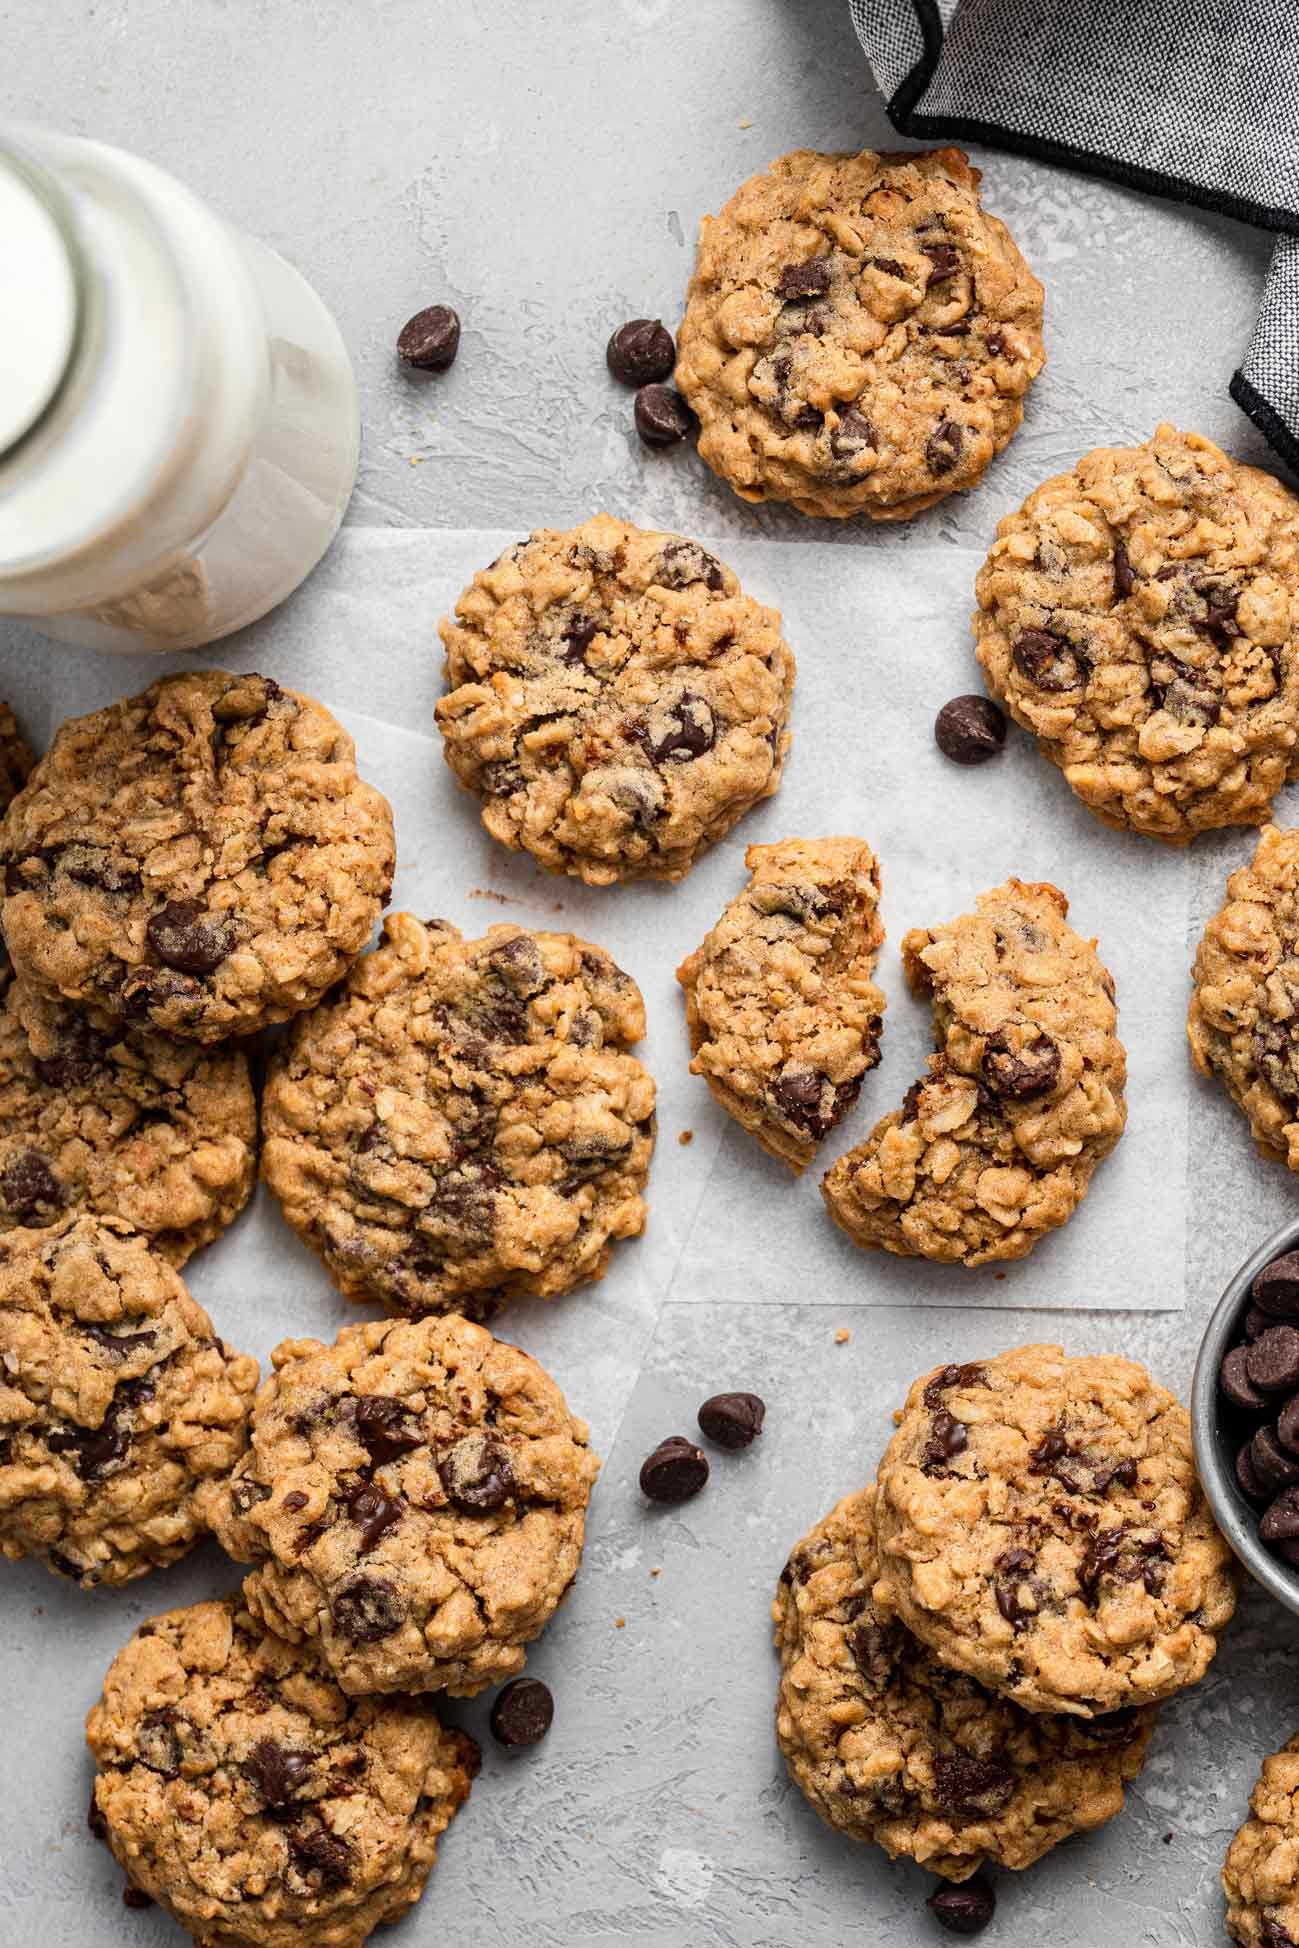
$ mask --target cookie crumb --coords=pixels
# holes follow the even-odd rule
[[[751,129],[754,125],[752,119],[741,119],[738,124],[739,130],[746,130]]]
[[[1162,1842],[1165,1846],[1171,1844],[1174,1836],[1171,1831],[1166,1833],[1162,1837]]]
[[[614,1627],[620,1630],[626,1628],[626,1619],[622,1616],[614,1618]]]
[[[840,1345],[848,1343],[851,1338],[851,1330],[845,1327],[841,1327],[835,1332],[834,1339],[835,1344]]]
[[[662,1566],[652,1566],[649,1571],[650,1577],[657,1577],[661,1575],[662,1571]]]
[[[496,889],[470,888],[468,898],[488,900],[503,906],[514,903],[510,896],[495,890]]]
[[[694,1135],[693,1129],[687,1128],[679,1132],[677,1142],[682,1147],[688,1147],[693,1141]]]

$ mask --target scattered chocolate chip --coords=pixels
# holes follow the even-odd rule
[[[1021,632],[1012,646],[1012,660],[1023,675],[1038,688],[1050,692],[1063,692],[1082,686],[1086,681],[1091,666],[1082,652],[1064,638],[1042,629],[1029,629]]]
[[[1114,593],[1116,600],[1124,599],[1131,594],[1135,585],[1135,579],[1126,547],[1121,540],[1116,542],[1113,560]]]
[[[642,1492],[648,1499],[667,1504],[676,1504],[688,1500],[703,1488],[709,1478],[709,1465],[704,1451],[680,1435],[666,1438],[646,1459],[640,1470],[639,1483]]]
[[[344,1638],[353,1643],[366,1643],[380,1640],[396,1631],[406,1619],[408,1605],[395,1587],[388,1579],[366,1574],[355,1574],[338,1588],[332,1597],[330,1606],[335,1625]]]
[[[962,427],[958,423],[944,418],[938,424],[926,445],[926,464],[932,475],[940,477],[952,471],[959,461],[963,449],[964,435]]]
[[[991,1921],[995,1912],[995,1893],[990,1883],[982,1875],[975,1875],[961,1884],[945,1884],[928,1897],[926,1906],[943,1928],[957,1935],[972,1936],[982,1931]]]
[[[374,1464],[381,1466],[422,1445],[425,1436],[403,1402],[391,1397],[361,1395],[344,1404],[350,1407],[357,1438],[368,1451]]]
[[[1267,1491],[1274,1493],[1299,1482],[1299,1459],[1285,1450],[1280,1444],[1272,1427],[1264,1426],[1256,1431],[1250,1442],[1250,1455],[1255,1475]]]
[[[509,1681],[493,1700],[489,1718],[490,1732],[500,1745],[511,1748],[531,1746],[543,1739],[552,1725],[554,1713],[554,1700],[549,1687],[538,1678],[524,1677]]]
[[[1225,1355],[1220,1368],[1220,1386],[1225,1397],[1234,1405],[1246,1411],[1266,1411],[1268,1404],[1267,1397],[1254,1386],[1247,1372],[1248,1346],[1238,1344]]]
[[[992,700],[975,694],[966,694],[954,698],[942,707],[935,720],[934,737],[941,752],[953,762],[966,766],[980,765],[995,755],[1004,747],[1007,726],[1004,714]]]
[[[609,339],[606,351],[607,366],[613,377],[625,385],[637,387],[666,380],[672,375],[676,353],[672,335],[659,320],[633,319],[618,327]]]
[[[929,1433],[921,1458],[922,1470],[929,1475],[943,1469],[945,1463],[965,1451],[968,1445],[968,1431],[965,1425],[944,1409],[939,1409],[933,1416]]]
[[[762,1432],[765,1418],[765,1402],[755,1394],[744,1392],[730,1392],[709,1397],[699,1408],[697,1417],[699,1425],[706,1438],[728,1451],[736,1451],[748,1448]]]
[[[1299,1486],[1292,1484],[1280,1491],[1265,1512],[1260,1522],[1259,1531],[1261,1539],[1269,1543],[1282,1540],[1293,1540],[1299,1537]]]
[[[1013,1100],[1021,1100],[1043,1095],[1054,1088],[1059,1079],[1061,1060],[1058,1046],[1044,1031],[1038,1031],[1033,1039],[1016,1048],[1008,1031],[998,1031],[987,1038],[981,1065],[982,1079],[998,1098]]]
[[[831,279],[830,258],[824,256],[801,263],[788,265],[781,271],[776,288],[778,296],[785,301],[795,301],[823,296],[829,291]]]
[[[665,384],[645,385],[637,392],[634,405],[634,419],[637,430],[643,442],[653,447],[665,447],[679,443],[694,431],[697,425],[696,416],[680,394]]]
[[[349,1517],[359,1526],[358,1553],[367,1554],[375,1548],[385,1531],[402,1520],[403,1504],[391,1498],[374,1482],[363,1484],[351,1494],[347,1504]]]
[[[296,1827],[290,1828],[287,1835],[287,1844],[294,1865],[303,1877],[317,1872],[324,1884],[347,1885],[351,1877],[351,1846],[345,1839],[332,1833],[322,1825],[308,1828]]]
[[[418,370],[437,371],[444,370],[452,364],[458,352],[461,330],[460,320],[454,309],[443,303],[424,308],[412,316],[402,328],[397,338],[397,353],[403,363]]]
[[[65,1205],[65,1191],[42,1152],[26,1147],[8,1159],[0,1173],[0,1196],[8,1210],[22,1225],[48,1224]]]
[[[1263,1393],[1292,1392],[1299,1388],[1299,1325],[1281,1323],[1270,1327],[1248,1346],[1246,1353],[1246,1369],[1250,1382]]]
[[[149,943],[162,962],[174,970],[196,976],[210,974],[227,958],[234,946],[234,931],[229,921],[210,914],[199,899],[183,899],[169,902],[149,917],[146,928]]]
[[[1253,1283],[1252,1294],[1255,1304],[1265,1312],[1282,1318],[1299,1317],[1299,1250],[1286,1254],[1273,1261],[1258,1274]]]
[[[152,1897],[142,1890],[128,1883],[123,1890],[122,1897],[123,1905],[129,1909],[136,1910],[145,1910],[153,1907],[155,1903]]]
[[[298,1790],[309,1778],[316,1765],[316,1755],[310,1751],[285,1747],[274,1739],[267,1737],[257,1741],[248,1756],[246,1768],[265,1806],[277,1809],[287,1806]]]
[[[476,1433],[464,1437],[438,1458],[438,1471],[445,1491],[455,1506],[471,1514],[491,1514],[500,1510],[515,1492],[515,1483],[508,1453],[501,1443],[488,1434]]]

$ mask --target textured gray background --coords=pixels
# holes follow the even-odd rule
[[[609,328],[630,313],[677,317],[697,218],[773,155],[793,146],[894,146],[838,0],[534,0],[527,6],[450,5],[446,0],[43,0],[0,0],[0,109],[137,148],[299,263],[337,312],[361,382],[366,446],[353,523],[469,527],[562,525],[604,504],[639,521],[717,536],[806,536],[799,518],[742,507],[685,453],[645,454],[601,359]],[[704,1302],[665,1309],[607,1456],[579,1587],[531,1661],[558,1693],[556,1730],[537,1754],[511,1761],[489,1749],[481,1782],[449,1839],[426,1902],[391,1940],[552,1947],[634,1940],[692,1948],[774,1948],[937,1937],[919,1906],[928,1878],[834,1837],[786,1786],[771,1740],[766,1600],[788,1547],[833,1498],[871,1469],[905,1384],[923,1366],[1058,1332],[1072,1350],[1128,1350],[1185,1391],[1200,1323],[1234,1263],[1294,1207],[1293,1182],[1254,1158],[1240,1120],[1213,1091],[1187,1077],[1197,1221],[1187,1242],[1188,1311],[1127,1319],[927,1311],[888,1319],[843,1297],[833,1310]],[[988,154],[986,193],[1048,286],[1050,366],[1034,391],[1025,428],[983,488],[900,531],[817,528],[844,548],[844,575],[902,576],[916,540],[985,545],[997,518],[1042,477],[1099,441],[1144,436],[1163,415],[1264,457],[1224,390],[1246,340],[1269,249],[1259,235],[1026,162]],[[1016,1948],[1043,1940],[1181,1945],[1222,1938],[1216,1871],[1261,1757],[1299,1726],[1295,1625],[1250,1597],[1206,1683],[1169,1710],[1124,1818],[1017,1880],[1003,1875],[996,1939]],[[5,1728],[0,1943],[83,1948],[180,1940],[165,1917],[122,1910],[118,1874],[85,1833],[80,1719],[116,1646],[143,1614],[224,1586],[216,1552],[117,1597],[83,1598],[27,1565],[6,1570],[0,1622]],[[749,1456],[718,1459],[712,1491],[684,1510],[646,1513],[634,1489],[641,1455],[719,1385],[753,1385],[771,1402],[769,1433]],[[461,362],[448,377],[419,384],[393,370],[392,336],[411,310],[443,297],[466,319]],[[1230,835],[1195,850],[1199,917],[1217,905],[1223,874],[1249,847]],[[601,1305],[599,1291],[568,1302],[562,1376],[579,1407],[584,1309]],[[17,667],[24,641],[0,626],[0,666]]]

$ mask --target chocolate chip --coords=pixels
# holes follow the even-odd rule
[[[1263,1019],[1255,1026],[1250,1045],[1252,1058],[1269,1087],[1287,1103],[1299,1103],[1299,1048],[1293,1034],[1294,1024]]]
[[[685,692],[666,711],[666,726],[657,738],[642,726],[636,733],[636,738],[656,764],[690,762],[712,750],[716,741],[716,719],[708,702],[694,693]]]
[[[1292,1392],[1299,1388],[1299,1325],[1281,1323],[1270,1327],[1248,1346],[1246,1353],[1246,1371],[1253,1386],[1265,1393]]]
[[[1281,1490],[1266,1510],[1260,1522],[1259,1533],[1262,1540],[1269,1542],[1299,1539],[1299,1488],[1293,1484]]]
[[[408,1606],[394,1584],[385,1578],[358,1573],[342,1584],[332,1597],[330,1605],[334,1622],[341,1635],[350,1642],[361,1644],[380,1640],[396,1631],[406,1619]]]
[[[1253,1283],[1252,1296],[1256,1304],[1265,1312],[1281,1317],[1299,1317],[1299,1251],[1294,1251],[1275,1259],[1258,1274]]]
[[[702,1490],[709,1477],[709,1464],[703,1451],[682,1435],[666,1438],[643,1462],[639,1476],[640,1491],[649,1499],[666,1504],[676,1504],[686,1501]]]
[[[1260,1477],[1252,1461],[1252,1439],[1246,1441],[1237,1453],[1234,1468],[1235,1477],[1242,1492],[1249,1500],[1259,1503],[1266,1502],[1270,1496],[1270,1490]]]
[[[1122,541],[1116,541],[1113,560],[1114,593],[1116,600],[1124,599],[1132,593],[1135,583],[1135,579],[1126,547]]]
[[[308,1496],[300,1491],[291,1491],[282,1498],[281,1510],[289,1514],[298,1513],[308,1505]]]
[[[136,1738],[136,1752],[140,1763],[166,1780],[175,1779],[179,1774],[183,1757],[178,1714],[174,1708],[163,1707],[148,1712],[141,1718]]]
[[[502,1509],[516,1490],[508,1453],[501,1443],[488,1434],[476,1433],[464,1437],[438,1458],[438,1471],[445,1491],[454,1505],[465,1512],[476,1514],[492,1514]]]
[[[1247,1370],[1248,1346],[1233,1347],[1225,1356],[1221,1364],[1219,1378],[1222,1392],[1232,1404],[1246,1411],[1267,1411],[1268,1399],[1253,1385]]]
[[[823,296],[829,291],[831,279],[831,265],[829,257],[819,257],[802,263],[786,265],[780,273],[776,288],[777,295],[784,301],[796,301]]]
[[[668,379],[672,373],[676,356],[673,336],[660,321],[641,318],[628,321],[613,331],[606,349],[606,362],[611,375],[622,384],[638,387]]]
[[[730,1392],[709,1397],[699,1408],[697,1418],[701,1430],[708,1439],[728,1451],[738,1451],[749,1447],[762,1431],[765,1418],[765,1402],[756,1394],[744,1392]]]
[[[460,319],[454,309],[443,303],[424,308],[412,316],[402,328],[397,338],[397,353],[403,363],[418,370],[439,371],[451,366],[457,354],[461,331]]]
[[[943,1928],[960,1936],[972,1936],[982,1931],[991,1921],[995,1912],[995,1893],[990,1883],[979,1874],[960,1884],[942,1886],[927,1899],[926,1906]]]
[[[850,461],[862,452],[877,447],[876,432],[869,418],[856,407],[848,407],[839,413],[838,422],[829,437],[830,451],[837,460]]]
[[[1236,617],[1239,598],[1239,591],[1213,583],[1201,582],[1196,585],[1196,592],[1204,598],[1205,616],[1194,624],[1201,632],[1209,636],[1220,649],[1227,650],[1239,632]]]
[[[358,1552],[367,1555],[374,1549],[386,1530],[402,1520],[403,1504],[391,1498],[374,1482],[363,1484],[352,1493],[347,1504],[349,1517],[359,1525]]]
[[[983,1385],[986,1380],[986,1371],[979,1363],[972,1362],[964,1364],[949,1364],[938,1372],[926,1385],[923,1396],[925,1405],[932,1409],[941,1405],[945,1393],[956,1388],[970,1388]]]
[[[149,917],[146,927],[147,939],[160,960],[176,971],[196,976],[210,974],[227,958],[234,946],[234,931],[229,921],[210,915],[200,899],[184,899],[169,902]]]
[[[330,1832],[321,1825],[309,1828],[295,1827],[288,1831],[287,1842],[294,1866],[304,1878],[316,1872],[324,1884],[347,1885],[351,1877],[351,1846],[345,1839]]]
[[[123,1905],[129,1909],[136,1910],[147,1910],[155,1905],[154,1898],[142,1890],[128,1883],[123,1890],[122,1897]]]
[[[792,1062],[777,1077],[771,1088],[770,1095],[774,1105],[786,1120],[805,1132],[816,1141],[823,1139],[860,1092],[860,1077],[837,1086],[819,1072]]]
[[[131,1446],[131,1430],[125,1423],[125,1416],[136,1403],[152,1396],[152,1387],[143,1378],[119,1384],[98,1428],[69,1425],[46,1433],[46,1444],[53,1453],[68,1456],[72,1466],[84,1481],[96,1481],[126,1459]]]
[[[1035,1564],[1035,1556],[1028,1550],[1018,1546],[1002,1552],[995,1560],[994,1594],[999,1612],[1014,1627],[1034,1612],[1034,1606],[1024,1601],[1023,1591],[1027,1584],[1031,1590],[1029,1574]]]
[[[360,1395],[343,1403],[349,1410],[358,1440],[368,1451],[374,1464],[381,1466],[422,1445],[425,1437],[419,1425],[402,1402],[391,1397]]]
[[[1039,1030],[1033,1039],[1016,1048],[1008,1031],[998,1031],[987,1038],[981,1065],[982,1078],[997,1097],[1019,1101],[1048,1093],[1058,1082],[1061,1064],[1059,1049],[1051,1037]]]
[[[1252,1305],[1247,1308],[1242,1321],[1242,1330],[1245,1341],[1250,1342],[1258,1338],[1276,1319],[1257,1305]]]
[[[1288,1399],[1281,1411],[1276,1424],[1277,1438],[1286,1449],[1293,1453],[1299,1454],[1299,1393]]]
[[[1086,681],[1090,666],[1083,654],[1064,638],[1043,629],[1029,629],[1021,632],[1012,646],[1013,661],[1022,674],[1038,688],[1050,692],[1063,692],[1082,686]]]
[[[1273,1916],[1263,1915],[1261,1919],[1261,1928],[1263,1948],[1299,1948],[1288,1931]],[[1286,1548],[1294,1546],[1288,1544],[1282,1546],[1278,1553],[1285,1553]]]
[[[511,1748],[531,1746],[539,1742],[550,1729],[554,1714],[554,1700],[549,1687],[538,1678],[522,1677],[507,1683],[493,1701],[489,1718],[490,1732],[500,1745]]]
[[[954,246],[947,242],[923,246],[923,254],[929,259],[931,267],[929,281],[930,285],[947,281],[956,275],[961,267],[960,257]]]
[[[943,1408],[933,1415],[929,1434],[921,1456],[922,1469],[927,1474],[939,1473],[947,1461],[962,1453],[968,1447],[968,1431],[966,1426]]]
[[[9,1158],[0,1174],[0,1197],[9,1211],[23,1225],[48,1224],[64,1206],[65,1192],[43,1153],[27,1147]]]
[[[33,1056],[33,1066],[39,1079],[51,1089],[69,1090],[86,1084],[103,1063],[109,1046],[109,1038],[98,1033],[84,1019],[69,1017],[58,1025],[56,1049],[50,1056]]]
[[[695,430],[697,423],[695,414],[679,393],[665,384],[644,385],[637,393],[634,404],[634,423],[642,441],[653,447],[665,447],[679,443]]]
[[[584,663],[587,651],[601,626],[595,618],[577,610],[565,621],[559,638],[565,646],[560,659],[568,666],[575,667]]]
[[[87,1814],[87,1825],[90,1832],[95,1839],[104,1840],[107,1836],[107,1822],[99,1807],[95,1787],[92,1785]]]
[[[935,1754],[933,1761],[934,1795],[942,1811],[982,1818],[990,1817],[1003,1810],[1013,1793],[1015,1784],[1014,1772],[1008,1764],[996,1758],[983,1758],[959,1751]]]
[[[1264,1426],[1256,1431],[1250,1443],[1250,1456],[1255,1476],[1267,1491],[1276,1492],[1299,1482],[1299,1459],[1285,1450],[1278,1441],[1272,1427]]]
[[[253,1747],[246,1762],[246,1768],[265,1806],[278,1809],[287,1806],[312,1773],[316,1763],[316,1755],[311,1751],[285,1747],[274,1739],[268,1737],[259,1740]]]
[[[660,553],[654,572],[654,580],[661,586],[671,589],[680,589],[703,582],[711,591],[721,592],[725,584],[724,572],[720,563],[695,542],[682,538],[673,538],[666,543]]]
[[[926,444],[926,464],[932,475],[940,477],[950,472],[956,465],[961,455],[964,438],[962,426],[948,419],[942,419]]]
[[[906,275],[904,268],[897,260],[887,257],[872,257],[869,261],[871,265],[887,275],[899,279],[904,279]]]
[[[941,752],[952,761],[965,766],[981,765],[1003,749],[1006,736],[1006,719],[1000,708],[988,698],[973,693],[954,697],[941,708],[934,722],[934,738]]]

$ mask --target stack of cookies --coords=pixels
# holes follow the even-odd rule
[[[1113,1818],[1142,1763],[1158,1704],[1203,1676],[1236,1603],[1231,1560],[1195,1477],[1187,1412],[1136,1363],[1117,1356],[1066,1357],[1056,1345],[1028,1345],[974,1364],[939,1368],[913,1385],[873,1483],[845,1497],[792,1551],[772,1606],[781,1668],[776,1732],[792,1778],[821,1817],[848,1834],[917,1861],[953,1883],[967,1882],[984,1863],[1025,1869],[1063,1839]],[[990,1917],[992,1892],[981,1880],[960,1899],[935,1895],[937,1912],[964,1933]]]

